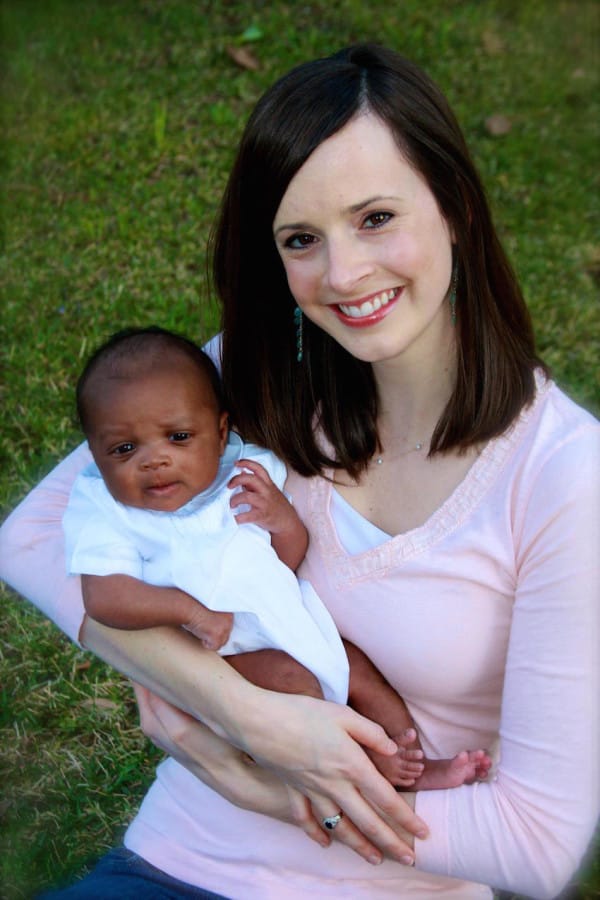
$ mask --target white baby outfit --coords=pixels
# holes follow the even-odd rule
[[[321,684],[325,699],[346,703],[348,686],[348,664],[344,648],[331,617],[308,582],[297,580],[293,572],[276,556],[267,531],[254,524],[238,524],[230,506],[231,491],[226,485],[238,470],[234,464],[243,457],[260,463],[281,490],[286,478],[286,466],[269,451],[244,443],[235,432],[231,432],[215,479],[210,487],[174,513],[127,507],[111,497],[95,463],[88,465],[75,481],[63,522],[66,540],[67,571],[71,574],[124,574],[154,585],[175,586],[191,595],[213,611],[234,612],[234,624],[228,642],[218,651],[224,655],[269,648],[284,650],[313,672]]]

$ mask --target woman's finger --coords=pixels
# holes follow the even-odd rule
[[[154,708],[155,702],[163,702],[150,691],[146,688],[135,681],[131,681],[135,694],[138,707],[142,732],[160,749],[166,752],[170,751],[171,743],[165,730]]]
[[[285,785],[288,793],[291,818],[294,824],[303,829],[307,836],[324,848],[328,847],[331,843],[331,837],[324,833],[318,821],[312,811],[311,805],[307,798],[298,791],[289,785]]]
[[[407,865],[412,865],[414,861],[414,853],[411,843],[412,837],[401,828],[392,827],[392,820],[366,802],[359,792],[353,789],[344,799],[336,811],[331,809],[331,800],[314,799],[312,803],[314,814],[320,816],[323,827],[325,818],[343,810],[342,817],[331,832],[332,837],[348,846],[372,864],[378,864],[385,855]],[[391,785],[390,790],[398,797]]]
[[[295,824],[299,827],[313,840],[325,848],[329,846],[334,838],[339,840],[372,865],[377,865],[383,861],[383,853],[359,831],[351,821],[344,813],[338,821],[337,816],[331,809],[331,801],[324,797],[314,798],[314,807],[306,797],[292,787],[288,786],[288,793],[292,818]],[[325,824],[326,819],[333,820],[334,828],[327,828]]]

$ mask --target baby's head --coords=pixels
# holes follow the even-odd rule
[[[114,335],[91,356],[78,381],[76,391],[77,413],[95,461],[112,496],[125,505],[161,511],[174,511],[211,485],[218,471],[219,460],[227,441],[227,415],[223,408],[219,374],[209,357],[189,339],[157,327],[127,329]]]

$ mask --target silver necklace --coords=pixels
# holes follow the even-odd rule
[[[401,453],[396,454],[396,457],[401,457],[406,456],[412,453],[420,451],[424,446],[424,441],[420,441],[405,451]],[[376,457],[375,460],[376,465],[381,465],[385,459],[383,459],[384,453]]]

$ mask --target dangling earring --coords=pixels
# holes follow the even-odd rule
[[[294,311],[294,324],[296,332],[296,338],[297,362],[300,363],[303,358],[303,320],[301,308],[296,307]]]
[[[450,306],[451,323],[454,327],[456,324],[456,298],[458,275],[458,266],[456,260],[454,260],[452,269],[451,282],[450,296],[449,300]]]

